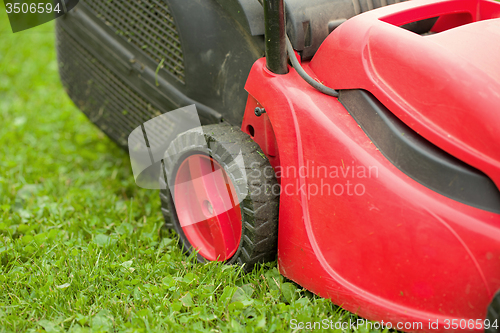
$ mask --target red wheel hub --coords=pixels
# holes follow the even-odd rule
[[[174,193],[174,201],[180,225],[190,244],[205,258],[212,261],[224,261],[232,257],[239,246],[242,231],[241,210],[234,186],[223,168],[209,156],[200,154],[190,156],[183,161],[179,168],[175,178]]]

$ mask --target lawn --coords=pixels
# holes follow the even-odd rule
[[[278,272],[275,263],[262,266],[248,274],[242,274],[239,267],[213,263],[204,265],[184,256],[179,249],[175,234],[161,229],[163,220],[159,207],[158,192],[139,188],[135,185],[127,155],[90,123],[68,98],[59,81],[54,43],[53,22],[28,31],[12,34],[4,9],[0,7],[0,166],[0,332],[59,332],[63,331],[144,332],[154,331],[215,332],[256,332],[291,331],[290,321],[348,320],[357,317],[335,306],[329,301],[315,296],[283,278]]]

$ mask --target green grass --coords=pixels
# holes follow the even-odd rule
[[[237,266],[226,266],[215,263],[203,265],[183,256],[178,247],[176,235],[161,230],[162,220],[157,192],[138,188],[134,182],[127,155],[90,123],[72,103],[64,92],[58,77],[52,23],[24,32],[12,34],[3,9],[0,19],[0,332],[26,332],[93,331],[130,332],[169,331],[178,332],[289,331],[292,317],[300,321],[338,320],[356,317],[335,306],[329,301],[312,295],[279,275],[274,262],[248,274],[242,274]]]

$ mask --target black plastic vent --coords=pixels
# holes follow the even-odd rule
[[[92,12],[108,26],[114,29],[115,33],[121,36],[128,42],[136,47],[158,64],[163,61],[163,66],[180,82],[185,83],[184,62],[180,39],[174,19],[170,12],[166,3],[162,0],[82,0],[82,3],[86,5]]]
[[[150,104],[125,82],[112,73],[106,66],[93,56],[83,47],[67,32],[57,23],[56,30],[60,76],[68,94],[76,105],[85,113],[87,117],[123,148],[127,147],[128,135],[136,128],[154,117],[161,115],[161,111]],[[165,133],[171,132],[172,128],[164,128]]]

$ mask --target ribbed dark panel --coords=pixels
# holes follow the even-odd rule
[[[136,47],[158,64],[164,59],[163,66],[177,79],[183,83],[185,82],[184,63],[181,45],[179,35],[173,17],[169,11],[168,7],[163,0],[85,0],[81,2],[92,10],[98,18],[102,20],[105,24],[113,29],[115,33],[121,36],[128,42]]]
[[[94,123],[123,148],[127,147],[128,136],[136,127],[153,118],[163,113],[151,105],[126,83],[114,74],[110,70],[83,47],[68,33],[60,25],[56,25],[57,44],[61,78],[68,94],[74,102],[88,117]],[[171,133],[173,124],[163,124],[165,133]]]

